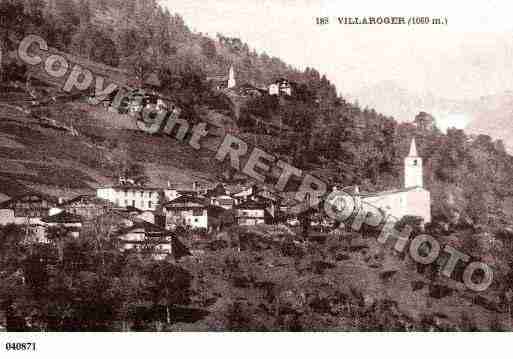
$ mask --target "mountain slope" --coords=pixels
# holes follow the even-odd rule
[[[150,180],[149,185],[165,186],[168,182],[175,183],[189,183],[195,180],[215,181],[216,170],[210,166],[210,154],[198,152],[168,136],[151,136],[140,132],[131,118],[112,113],[102,107],[98,108],[79,102],[46,106],[38,111],[44,111],[48,117],[57,119],[52,127],[38,122],[32,117],[13,106],[4,102],[0,108],[0,156],[3,164],[0,170],[0,193],[11,196],[30,190],[35,190],[67,197],[80,193],[88,193],[98,186],[112,184],[124,163],[136,163],[143,167]],[[73,122],[74,134],[66,130],[63,119]]]
[[[439,128],[444,131],[449,127],[464,128],[470,133],[475,135],[482,134],[488,135],[495,139],[501,139],[510,153],[513,153],[513,92],[508,92],[482,97],[477,99],[459,100],[452,100],[439,98],[431,94],[414,93],[403,88],[393,81],[383,81],[374,86],[368,87],[354,94],[346,95],[353,101],[357,101],[361,106],[374,108],[378,111],[392,115],[398,122],[411,122],[420,111],[424,111],[434,115]]]

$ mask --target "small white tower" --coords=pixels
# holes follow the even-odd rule
[[[234,88],[236,86],[235,73],[233,65],[230,68],[229,73],[228,86],[226,87],[230,88]]]
[[[415,140],[413,137],[410,147],[410,151],[408,155],[404,160],[404,188],[418,187],[423,188],[423,169],[422,158],[418,156]]]

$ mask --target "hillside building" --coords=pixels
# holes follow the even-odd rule
[[[268,88],[269,92],[269,95],[274,95],[278,96],[285,95],[291,96],[292,94],[292,84],[287,80],[283,78],[277,80],[270,84]]]
[[[51,227],[61,227],[65,229],[69,235],[75,238],[78,238],[80,234],[82,228],[83,218],[77,215],[62,211],[57,214],[46,217],[41,220],[46,225],[47,229]]]
[[[433,116],[428,113],[421,111],[420,113],[415,116],[414,123],[420,131],[430,131],[434,130],[436,123],[436,122]]]
[[[108,200],[99,198],[93,195],[81,195],[70,200],[65,202],[58,207],[69,213],[80,216],[87,220],[90,220],[99,216],[105,213],[114,206]]]
[[[415,139],[413,139],[410,145],[409,155],[404,159],[404,183],[403,188],[374,193],[360,193],[357,187],[353,194],[356,203],[358,207],[363,208],[370,206],[381,209],[387,214],[399,219],[405,216],[412,216],[421,217],[428,224],[431,220],[431,207],[430,192],[424,188],[423,177],[423,166],[422,159],[418,154],[416,146]]]
[[[160,194],[161,190],[157,188],[151,188],[128,184],[123,184],[115,186],[107,187],[97,189],[97,197],[108,201],[114,204],[115,207],[124,208],[131,206],[143,211],[152,211],[157,209],[161,196]]]
[[[228,79],[227,88],[230,89],[236,87],[235,71],[233,65],[232,65],[229,70],[229,75]]]
[[[231,210],[235,205],[236,204],[236,200],[232,197],[228,195],[217,195],[219,196],[214,196],[210,197],[210,204],[214,206],[217,206],[223,208],[227,210]]]
[[[13,224],[22,225],[29,224],[33,224],[37,225],[41,224],[41,218],[54,214],[60,211],[58,208],[59,204],[59,200],[45,195],[35,193],[31,193],[11,198],[10,200],[0,203],[0,225]]]
[[[207,76],[207,81],[210,81],[215,89],[220,91],[222,90],[235,88],[237,85],[235,71],[233,65],[229,68],[228,75],[225,74],[227,73],[222,74],[218,74],[211,76]]]
[[[116,235],[120,242],[121,250],[126,251],[131,250],[140,253],[148,253],[155,259],[160,260],[164,259],[172,253],[172,233],[152,223],[144,221],[134,221],[131,225],[119,230]]]
[[[237,224],[241,226],[250,226],[254,225],[270,223],[272,218],[270,214],[267,210],[267,205],[264,203],[260,203],[253,200],[249,200],[239,204],[235,208],[236,212],[235,216]]]
[[[165,218],[165,227],[168,229],[173,229],[177,226],[182,226],[186,227],[188,226],[194,229],[208,229],[208,205],[204,199],[189,195],[182,195],[162,205],[162,211]]]
[[[376,193],[361,194],[362,202],[370,204],[383,210],[388,214],[400,219],[405,216],[415,216],[423,218],[425,223],[431,222],[431,207],[430,192],[424,188],[423,179],[423,165],[422,158],[418,155],[415,140],[416,139],[412,139],[408,156],[404,160],[404,184],[402,189],[399,189]]]

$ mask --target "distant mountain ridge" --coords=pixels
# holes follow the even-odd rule
[[[399,122],[411,122],[419,111],[423,111],[433,114],[439,122],[443,122],[441,118],[451,115],[458,115],[470,119],[464,129],[470,134],[485,134],[490,136],[494,139],[502,139],[510,153],[513,152],[513,91],[485,96],[476,99],[462,100],[454,100],[437,97],[431,93],[422,94],[406,90],[394,81],[383,81],[367,88],[345,96],[352,101],[357,101],[360,106],[374,108],[378,111],[392,116]]]

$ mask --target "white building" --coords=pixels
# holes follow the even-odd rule
[[[228,210],[232,209],[235,205],[236,204],[236,200],[232,197],[227,195],[221,195],[219,196],[215,196],[210,199],[211,205],[217,206],[225,209]]]
[[[115,206],[120,208],[133,207],[143,211],[152,211],[156,209],[159,203],[160,197],[160,190],[156,188],[149,188],[137,186],[124,185],[101,188],[97,188],[97,197],[107,200],[113,203]]]
[[[292,86],[290,82],[288,80],[284,79],[279,79],[269,85],[268,89],[269,91],[269,95],[286,95],[291,96],[292,94]]]
[[[404,160],[404,187],[400,189],[396,189],[374,193],[359,193],[357,189],[354,194],[356,205],[364,207],[371,206],[383,210],[387,215],[391,215],[400,220],[403,216],[414,216],[423,218],[425,223],[431,222],[431,207],[430,192],[423,187],[423,175],[422,158],[418,156],[415,140],[413,139],[410,146],[410,151],[408,155]]]
[[[236,211],[236,224],[243,226],[249,226],[261,224],[264,224],[270,220],[270,216],[268,212],[264,203],[259,203],[253,200],[249,200],[240,204],[235,207]]]
[[[130,226],[120,229],[117,234],[120,241],[121,248],[123,251],[132,250],[138,252],[145,252],[151,254],[154,259],[161,260],[172,254],[172,234],[164,229],[159,227],[152,223],[144,221],[134,221]]]
[[[208,229],[208,207],[204,200],[197,197],[187,195],[183,195],[169,202],[165,203],[162,207],[163,214],[166,218],[165,225],[167,229],[173,229],[177,226],[189,226],[196,229]]]
[[[229,75],[227,87],[229,89],[236,87],[236,84],[235,73],[233,65],[232,65],[229,70]]]

